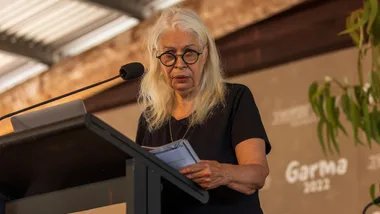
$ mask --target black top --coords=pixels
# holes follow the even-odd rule
[[[201,160],[215,160],[221,163],[238,164],[234,148],[241,142],[250,138],[261,138],[265,140],[266,144],[266,155],[270,152],[271,146],[262,123],[259,111],[249,88],[240,84],[236,84],[226,83],[227,92],[226,95],[226,105],[223,107],[216,107],[207,121],[190,129],[185,137],[189,142]],[[250,214],[262,214],[257,190],[253,195],[246,195],[224,186],[209,191],[210,199],[207,204],[202,204],[181,191],[164,182],[162,197],[162,213],[167,214],[173,213],[180,214],[190,213],[195,214],[225,214],[229,213]],[[140,117],[136,139],[136,144],[147,146],[160,146],[171,142],[168,123],[159,129],[151,133],[147,130],[144,117]],[[182,138],[187,129],[187,118],[178,120],[172,117],[171,123],[174,141]]]

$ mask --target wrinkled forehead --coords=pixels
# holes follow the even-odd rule
[[[193,48],[198,49],[202,47],[201,42],[197,34],[191,31],[185,30],[173,29],[175,30],[168,30],[163,32],[160,36],[158,40],[158,47],[160,50],[171,49],[180,50],[188,48]]]

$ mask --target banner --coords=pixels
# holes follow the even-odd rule
[[[355,69],[356,49],[348,49],[337,52],[303,60],[233,78],[229,81],[247,85],[252,91],[259,109],[270,140],[273,146],[273,150],[268,156],[270,168],[270,173],[265,186],[260,192],[261,203],[266,214],[307,214],[336,213],[355,214],[362,213],[364,206],[370,202],[369,186],[373,183],[380,183],[380,146],[373,142],[373,151],[369,150],[367,146],[355,147],[352,138],[352,127],[343,119],[346,128],[350,136],[339,136],[339,142],[341,149],[341,154],[324,156],[317,135],[317,126],[318,120],[315,116],[308,102],[308,87],[315,80],[323,81],[326,75],[342,80],[346,78],[351,82],[355,81],[356,73]],[[367,212],[372,214],[380,211],[379,207],[374,207]],[[333,93],[339,93],[339,88],[333,89]]]

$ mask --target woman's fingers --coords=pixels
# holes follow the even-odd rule
[[[198,164],[194,164],[184,168],[180,169],[179,172],[183,174],[190,174],[195,173],[201,171],[205,168],[205,165],[200,163]]]
[[[211,175],[211,170],[208,168],[204,168],[204,169],[195,173],[186,174],[186,176],[190,179],[195,179],[205,177],[210,177]]]
[[[221,164],[215,161],[209,161],[205,160],[207,161],[201,161],[200,163],[189,166],[179,170],[179,171],[190,179],[191,179],[205,189],[212,189],[222,185],[224,185],[223,180],[223,174],[221,170]]]
[[[200,178],[192,179],[193,181],[199,184],[203,183],[207,183],[211,182],[211,178],[207,177],[202,177]]]
[[[212,189],[218,187],[222,185],[224,185],[223,180],[221,177],[202,177],[194,179],[193,180],[193,181],[199,184],[202,188],[207,189]]]

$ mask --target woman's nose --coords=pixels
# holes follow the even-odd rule
[[[175,67],[179,68],[183,68],[187,66],[187,65],[182,58],[183,57],[179,57],[179,55],[175,64]]]

